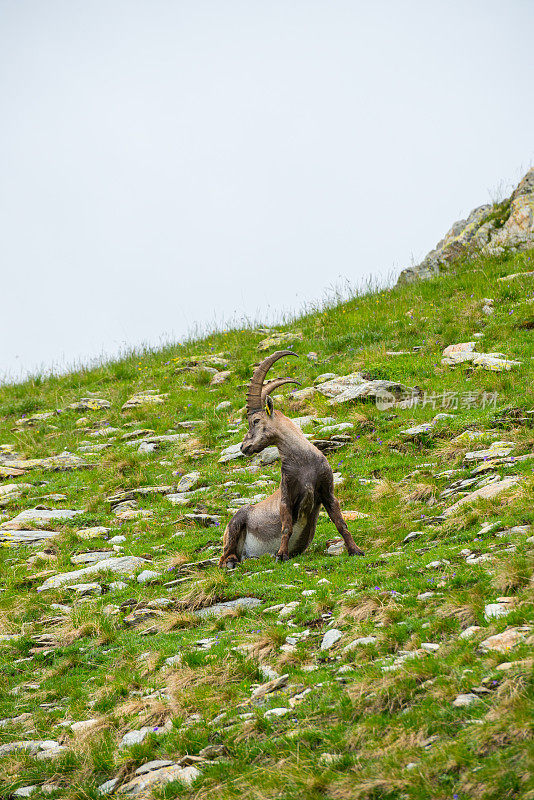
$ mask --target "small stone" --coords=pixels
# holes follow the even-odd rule
[[[245,608],[253,609],[262,604],[262,600],[252,597],[242,597],[237,599],[216,604],[212,606],[201,609],[195,612],[198,616],[203,617],[213,616],[218,617],[223,616],[234,609]]]
[[[85,539],[102,538],[106,538],[110,530],[111,529],[103,526],[97,526],[95,527],[88,528],[76,530],[76,535],[80,538]]]
[[[70,730],[77,736],[82,736],[88,733],[96,728],[100,724],[100,720],[94,718],[92,719],[84,720],[72,723],[70,726]]]
[[[92,595],[102,595],[102,587],[97,583],[81,583],[79,584],[75,584],[65,587],[70,591],[74,591],[78,596],[82,597]]]
[[[20,787],[13,792],[12,795],[14,797],[29,797],[41,788],[37,785],[29,785],[24,787]]]
[[[476,626],[469,626],[459,634],[458,639],[468,639],[473,637],[481,628],[475,625]]]
[[[534,665],[534,658],[527,658],[527,659],[511,662],[504,662],[500,664],[495,667],[496,670],[505,672],[517,669],[524,669],[526,670],[532,668]]]
[[[148,727],[144,727],[138,730],[133,730],[126,733],[119,744],[119,748],[123,749],[143,742],[147,735],[152,729]]]
[[[127,583],[123,581],[114,581],[109,584],[109,588],[115,591],[120,591],[128,587]]]
[[[293,601],[283,606],[279,613],[279,618],[284,619],[294,614],[299,605],[299,601]]]
[[[215,411],[224,411],[232,409],[232,403],[229,401],[223,401],[215,407]]]
[[[153,570],[143,570],[137,577],[137,582],[143,584],[141,583],[146,583],[153,582],[161,578],[161,573]]]
[[[413,531],[408,534],[403,540],[403,544],[409,543],[410,542],[424,535],[424,532],[420,531]]]
[[[373,636],[368,636],[364,637],[360,637],[354,640],[343,648],[343,653],[348,653],[355,649],[359,646],[373,644],[377,641],[377,637]]]
[[[322,650],[328,650],[341,639],[343,635],[341,631],[332,627],[331,629],[326,632],[323,637],[320,648]]]
[[[477,695],[472,693],[465,694],[459,694],[456,698],[452,703],[453,706],[458,707],[468,707],[473,704],[479,702],[479,699]]]
[[[278,708],[274,708],[267,711],[264,713],[265,718],[278,717],[282,717],[289,713],[290,713],[290,709],[285,707],[280,707]]]
[[[102,784],[97,788],[97,792],[102,795],[106,795],[111,794],[118,784],[120,779],[115,778],[107,781]]]
[[[197,471],[193,471],[195,472],[188,473],[182,476],[179,482],[175,488],[175,491],[178,493],[191,491],[199,482],[201,478],[201,473]]]
[[[136,769],[134,775],[143,775],[155,770],[174,765],[175,762],[168,760],[152,760],[154,761],[147,762]]]
[[[180,665],[182,662],[182,657],[179,653],[178,655],[172,656],[165,659],[164,663],[169,667]]]
[[[483,651],[494,650],[504,653],[521,643],[525,639],[526,633],[531,629],[527,626],[522,628],[509,628],[502,632],[489,637],[480,643],[479,647]]]
[[[509,603],[497,603],[493,603],[485,605],[484,614],[485,620],[489,620],[495,618],[499,618],[508,615],[512,609],[511,608]]]
[[[244,457],[244,455],[241,451],[241,443],[231,445],[222,450],[219,459],[219,463],[224,463]]]

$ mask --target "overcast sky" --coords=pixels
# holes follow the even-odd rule
[[[16,377],[45,366],[69,364],[144,343],[178,340],[194,327],[245,315],[266,320],[320,298],[344,277],[357,285],[369,275],[383,278],[424,257],[455,220],[497,195],[507,194],[534,160],[533,46],[534,4],[531,0],[436,1],[289,0],[0,0],[0,371]]]

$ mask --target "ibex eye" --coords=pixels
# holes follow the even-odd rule
[[[259,419],[255,419],[253,423],[255,427],[258,423],[259,425],[260,420]]]

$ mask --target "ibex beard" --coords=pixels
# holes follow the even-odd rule
[[[288,383],[299,383],[289,378],[279,378],[265,382],[265,378],[272,365],[283,356],[296,356],[292,350],[276,351],[260,363],[254,371],[247,393],[247,413],[249,429],[241,445],[241,451],[248,456],[259,452],[273,444],[279,449],[281,461],[281,485],[273,494],[256,504],[242,507],[231,519],[224,533],[222,554],[218,566],[233,569],[242,559],[271,554],[282,561],[304,552],[313,540],[320,509],[323,505],[343,539],[349,555],[364,555],[363,551],[356,545],[343,518],[339,503],[334,494],[333,472],[326,458],[304,435],[297,425],[275,408],[270,394],[277,388]]]

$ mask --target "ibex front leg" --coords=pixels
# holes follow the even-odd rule
[[[332,522],[333,522],[343,539],[349,555],[364,555],[364,551],[357,546],[352,536],[342,515],[339,501],[332,493],[323,500],[323,504]]]
[[[292,512],[289,497],[282,483],[281,491],[280,514],[282,529],[282,537],[279,549],[276,558],[279,561],[285,561],[289,559],[288,548],[289,540],[293,531]]]

